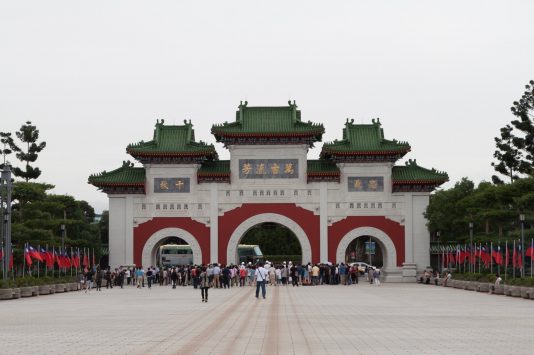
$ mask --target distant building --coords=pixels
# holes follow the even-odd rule
[[[190,121],[180,125],[165,125],[163,120],[157,121],[152,140],[129,145],[126,151],[144,166],[138,168],[128,161],[116,170],[89,176],[89,182],[108,194],[110,219],[109,231],[110,266],[129,264],[155,265],[157,248],[173,237],[179,237],[192,246],[195,263],[237,263],[237,246],[246,232],[256,225],[267,222],[282,224],[293,232],[301,244],[303,262],[346,262],[348,245],[357,238],[372,239],[382,251],[384,273],[389,281],[415,281],[415,272],[429,265],[429,234],[423,214],[429,202],[429,193],[448,179],[448,174],[419,166],[411,159],[404,165],[396,166],[395,162],[410,151],[409,143],[386,139],[378,118],[369,124],[357,124],[347,119],[341,139],[324,144],[318,160],[307,160],[307,153],[314,143],[321,141],[325,129],[322,124],[303,121],[295,103],[280,107],[249,107],[246,102],[240,105],[234,121],[213,125],[212,134],[230,150],[231,160],[221,161],[213,145],[195,141],[193,126]]]

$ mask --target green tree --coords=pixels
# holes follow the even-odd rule
[[[6,163],[7,157],[9,155],[13,152],[10,148],[13,143],[13,140],[10,132],[0,132],[0,143],[3,144],[3,148],[1,149],[1,153],[3,157],[3,161],[0,165],[0,169],[3,169]]]
[[[49,194],[48,190],[52,189],[54,185],[22,182],[15,182],[13,192],[14,200],[12,226],[12,236],[14,244],[20,247],[27,241],[35,246],[40,244],[41,246],[48,245],[57,247],[61,245],[61,225],[66,225],[66,232],[65,245],[69,247],[83,247],[94,248],[98,255],[101,245],[98,225],[93,223],[94,217],[94,209],[85,201],[79,201],[70,196]]]
[[[513,129],[509,124],[500,129],[500,137],[494,137],[497,149],[494,153],[494,158],[497,158],[497,163],[493,162],[491,164],[497,172],[505,176],[508,176],[511,182],[519,178],[517,174],[521,167],[523,154],[521,150],[517,148],[517,144],[514,144],[514,141],[519,139],[513,135]],[[503,182],[498,176],[494,175],[492,179],[495,184],[502,184]]]
[[[531,80],[525,87],[522,97],[517,101],[513,102],[511,110],[516,119],[511,121],[512,126],[507,125],[500,130],[500,137],[495,138],[497,150],[494,153],[494,157],[498,161],[491,164],[497,172],[508,177],[512,182],[518,178],[517,174],[524,174],[531,175],[534,167],[534,125],[533,121],[534,115],[534,80]],[[497,176],[492,176],[493,183],[501,184],[504,182]]]
[[[16,136],[26,147],[20,148],[12,139],[9,143],[11,149],[16,153],[16,157],[23,163],[25,163],[25,170],[15,167],[13,171],[14,175],[22,178],[27,182],[31,179],[36,179],[41,175],[41,171],[39,168],[31,166],[30,164],[36,161],[40,152],[46,147],[46,142],[37,143],[39,136],[39,131],[36,126],[31,124],[30,120],[20,127],[19,131],[15,132]]]
[[[532,170],[534,158],[534,126],[533,122],[534,114],[534,80],[531,80],[526,86],[522,96],[520,100],[514,102],[511,108],[512,113],[518,118],[512,121],[512,125],[523,134],[517,138],[514,142],[517,148],[524,150],[525,154],[524,158],[521,162],[524,167],[522,172],[532,174]]]

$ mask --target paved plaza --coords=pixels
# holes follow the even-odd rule
[[[268,287],[267,300],[255,299],[252,288],[210,289],[209,303],[202,303],[199,290],[189,287],[172,289],[168,286],[139,289],[131,287],[89,293],[75,292],[0,302],[0,354],[62,353],[66,354],[320,354],[532,354],[534,350],[534,301],[440,287],[411,284],[384,284],[379,287],[361,283],[356,286],[282,287]]]

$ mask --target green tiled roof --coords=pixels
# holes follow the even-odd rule
[[[343,131],[343,140],[323,144],[322,154],[328,153],[349,154],[392,154],[410,151],[410,145],[406,142],[401,142],[394,140],[388,140],[384,138],[384,134],[379,119],[372,120],[372,124],[353,124],[354,120],[349,121],[348,118]]]
[[[239,109],[236,113],[236,121],[230,123],[226,122],[222,124],[213,125],[212,132],[216,137],[218,141],[221,136],[267,136],[271,135],[280,136],[315,136],[316,141],[320,141],[325,129],[323,125],[310,122],[301,122],[301,112],[297,108],[296,104],[289,102],[289,106],[255,107],[248,107],[247,102],[240,104]]]
[[[230,161],[228,160],[218,160],[220,161],[215,161],[207,162],[203,163],[201,167],[198,170],[198,174],[201,175],[226,175],[230,174]]]
[[[113,186],[144,186],[145,182],[145,168],[141,167],[134,167],[132,163],[125,161],[120,168],[107,172],[105,171],[101,173],[90,176],[88,180],[89,183],[98,187]]]
[[[319,160],[308,160],[307,163],[307,173],[310,174],[319,174],[326,173],[339,174],[340,171],[338,167],[334,162],[326,160],[321,159]]]
[[[412,160],[410,159],[405,166],[394,166],[392,169],[392,176],[393,184],[435,184],[439,185],[447,181],[448,181],[448,174],[434,169],[427,169],[417,165],[416,160]]]
[[[213,145],[202,142],[195,142],[193,126],[190,121],[184,121],[184,125],[164,125],[164,120],[158,121],[156,124],[152,141],[146,142],[142,141],[138,143],[128,145],[127,152],[134,156],[138,155],[145,156],[170,155],[206,155],[216,157],[217,154]]]

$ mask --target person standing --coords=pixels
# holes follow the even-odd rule
[[[266,297],[266,291],[265,284],[267,276],[267,270],[263,267],[263,263],[259,263],[257,268],[256,269],[255,273],[256,287],[256,298],[259,298],[259,294],[260,288],[261,287],[263,299],[267,298]]]
[[[146,274],[147,278],[148,289],[151,289],[153,277],[153,271],[151,267],[150,266],[147,270]]]
[[[96,285],[96,289],[97,291],[101,291],[102,277],[102,271],[100,268],[100,266],[98,266],[95,275]]]
[[[199,277],[199,285],[201,290],[202,302],[208,302],[208,294],[209,284],[210,286],[209,278],[206,271],[206,267],[202,267],[202,270]]]
[[[178,274],[176,270],[176,268],[173,268],[171,272],[170,278],[171,280],[173,290],[174,289],[176,288],[176,284],[178,279]]]
[[[381,283],[380,280],[381,273],[379,268],[376,268],[373,275],[374,279],[374,283],[376,286],[380,286]]]
[[[85,275],[86,281],[86,288],[85,292],[87,293],[91,291],[93,284],[93,273],[92,269],[89,268],[86,273]]]
[[[312,275],[313,285],[316,286],[318,285],[319,281],[319,274],[320,270],[316,263],[312,268]]]
[[[111,277],[111,271],[109,267],[106,270],[105,274],[106,284],[106,289],[113,288]]]

